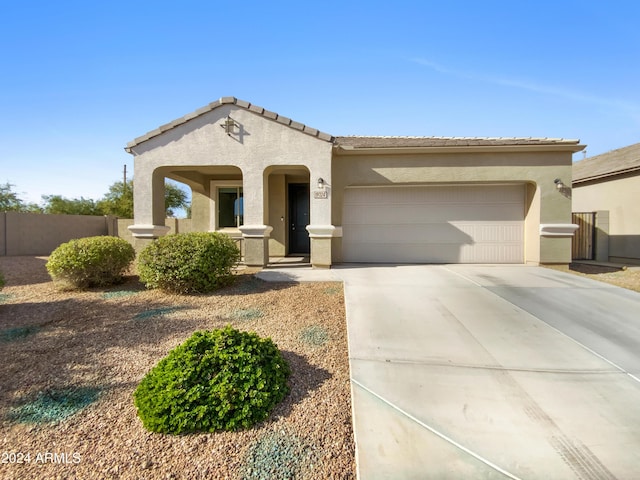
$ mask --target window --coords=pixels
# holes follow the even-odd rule
[[[236,228],[243,225],[243,191],[242,187],[218,187],[218,228]]]

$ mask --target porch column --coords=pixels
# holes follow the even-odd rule
[[[265,219],[267,207],[266,199],[268,194],[268,188],[266,184],[269,176],[265,177],[262,171],[243,171],[243,192],[244,224],[238,228],[242,233],[244,241],[244,263],[248,266],[266,266],[269,261],[269,240],[270,232],[274,229],[270,226],[265,224]]]
[[[165,192],[164,180],[164,175],[157,171],[149,172],[140,172],[138,167],[135,169],[134,196],[134,224],[128,227],[134,237],[142,239],[154,239],[164,235],[171,229],[165,225],[165,202],[164,198]]]
[[[331,167],[329,161],[320,165],[315,169],[310,171],[310,224],[306,227],[309,233],[311,250],[310,255],[310,260],[313,268],[330,268],[332,264],[332,249],[333,237],[342,237],[342,229],[333,225],[331,221],[332,200],[331,195]]]
[[[313,268],[330,268],[332,264],[332,243],[333,237],[342,237],[342,228],[331,225],[309,225],[307,228],[311,243],[311,263]]]

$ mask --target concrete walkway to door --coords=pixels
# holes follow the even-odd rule
[[[635,479],[640,469],[640,294],[573,275],[539,267],[483,265],[456,265],[384,266],[346,265],[324,271],[307,268],[263,270],[258,276],[271,281],[344,280],[345,288],[358,475],[361,480],[382,479]]]

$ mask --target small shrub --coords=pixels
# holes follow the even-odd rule
[[[241,479],[246,480],[260,480],[306,478],[307,471],[312,465],[315,459],[312,448],[295,435],[285,432],[268,432],[251,445],[247,452],[244,464],[241,470]]]
[[[134,392],[135,405],[144,427],[151,431],[176,434],[225,430],[231,431],[249,427],[267,418],[271,411],[288,393],[287,379],[291,370],[270,338],[261,338],[255,333],[241,332],[228,326],[222,329],[195,332],[188,340],[174,349],[145,376]]]
[[[133,317],[136,320],[147,320],[145,319],[160,317],[172,313],[181,309],[181,307],[161,307],[159,308],[151,309],[140,312]]]
[[[41,329],[37,326],[26,326],[24,327],[15,327],[7,329],[0,330],[0,342],[11,342],[19,340],[27,337],[38,332]]]
[[[99,399],[100,389],[89,387],[66,387],[59,389],[51,389],[35,393],[22,400],[18,406],[10,410],[6,418],[14,423],[33,424],[58,423],[77,413]]]
[[[62,244],[52,252],[46,265],[47,270],[54,281],[63,282],[73,287],[82,289],[87,287],[112,285],[122,281],[124,272],[129,266],[135,257],[135,252],[132,246],[125,240],[117,237],[105,236],[79,238]]]
[[[300,339],[305,343],[312,346],[321,346],[327,343],[329,339],[329,336],[326,330],[322,326],[316,325],[312,325],[303,329],[300,333]]]
[[[5,281],[1,271],[0,272],[0,289],[1,291],[5,284]]]
[[[260,309],[254,308],[248,308],[246,309],[241,309],[235,310],[231,313],[230,318],[237,320],[251,320],[263,317],[263,313]]]
[[[240,252],[231,237],[217,232],[192,232],[190,233],[168,235],[160,238],[149,245],[140,253],[138,261],[138,270],[141,281],[149,288],[157,288],[172,293],[188,294],[195,293],[207,293],[230,283],[233,279],[233,268],[240,259]]]

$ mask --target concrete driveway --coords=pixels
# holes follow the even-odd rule
[[[572,275],[538,267],[512,266],[347,266],[333,270],[345,280],[354,421],[360,479],[482,479],[505,478],[536,479],[640,479],[640,294]]]

